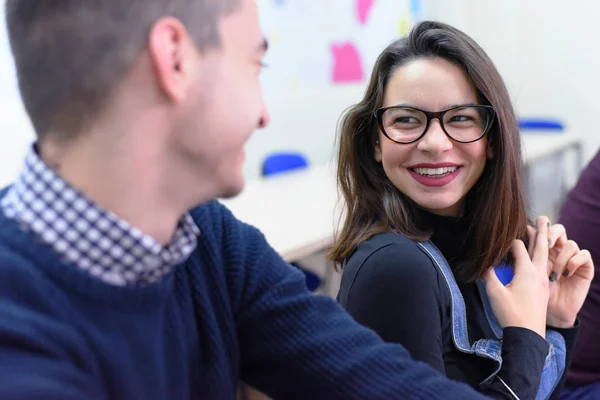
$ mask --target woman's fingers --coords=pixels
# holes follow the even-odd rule
[[[494,268],[490,268],[483,276],[483,279],[485,283],[488,296],[493,296],[497,298],[503,296],[503,291],[507,290],[497,276]]]
[[[560,279],[561,276],[567,276],[571,273],[574,266],[568,266],[571,260],[581,252],[577,244],[573,240],[568,240],[562,247],[555,260],[553,264],[552,270],[550,273],[550,280],[552,281]]]
[[[550,246],[551,248],[555,246],[562,246],[568,241],[565,227],[561,224],[555,224],[550,227],[549,240],[550,238]]]
[[[499,290],[496,286],[496,280],[488,275],[486,285],[490,282],[493,291],[496,295],[493,299],[490,295],[490,300],[496,316],[500,315],[499,322],[505,326],[515,326],[527,328],[539,333],[544,338],[545,332],[546,316],[549,292],[549,284],[545,274],[545,263],[543,267],[544,273],[530,258],[527,249],[521,240],[513,240],[511,251],[514,261],[515,274],[510,284],[506,286],[504,290]],[[534,258],[539,261],[544,254],[544,250],[540,251],[540,243],[536,236],[536,244],[534,250]],[[548,227],[542,227],[538,231],[538,235],[545,235],[545,253],[547,258],[548,248],[547,237]]]
[[[532,258],[533,254],[533,250],[535,246],[535,242],[536,234],[537,232],[535,228],[529,225],[527,225],[528,243],[528,252],[530,259]]]
[[[549,234],[550,222],[547,217],[539,217],[536,222],[536,227],[537,233],[535,241],[535,247],[534,247],[531,260],[538,270],[543,272],[545,275],[547,272],[547,268],[549,248]]]
[[[581,250],[575,255],[569,259],[562,273],[563,278],[567,278],[576,274],[580,276],[585,279],[592,280],[594,276],[594,266],[592,258],[590,252],[587,250]]]
[[[529,256],[529,254],[522,240],[512,240],[511,252],[514,260],[514,271],[515,275],[520,275],[526,272],[531,271],[532,262]]]

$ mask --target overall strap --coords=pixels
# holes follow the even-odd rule
[[[451,300],[451,307],[452,329],[453,341],[457,349],[465,353],[474,354],[500,362],[501,348],[500,344],[492,340],[482,339],[471,344],[468,335],[466,308],[465,302],[451,269],[446,260],[437,247],[430,241],[417,243],[421,247],[441,273],[449,289]]]

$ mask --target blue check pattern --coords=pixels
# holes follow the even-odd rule
[[[185,261],[196,248],[199,229],[189,214],[185,214],[179,221],[175,232],[169,244],[163,245],[110,212],[99,207],[60,177],[39,158],[34,145],[27,155],[21,174],[0,202],[0,206],[5,215],[18,221],[23,229],[31,231],[54,249],[60,256],[96,277],[110,284],[120,286],[156,283],[175,265]]]

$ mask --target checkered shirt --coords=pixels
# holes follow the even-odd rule
[[[17,220],[24,229],[34,232],[58,254],[67,261],[110,284],[121,286],[139,284],[149,284],[160,280],[175,265],[186,260],[196,247],[199,229],[189,214],[185,214],[178,223],[176,230],[169,244],[164,246],[110,212],[99,207],[60,177],[40,159],[34,147],[27,154],[21,174],[0,202],[0,206],[6,216]]]

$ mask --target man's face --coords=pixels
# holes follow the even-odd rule
[[[215,188],[216,197],[230,197],[239,193],[244,187],[243,171],[244,153],[244,145],[255,129],[265,127],[268,123],[269,118],[263,99],[259,80],[262,64],[267,45],[260,30],[256,0],[240,0],[240,6],[232,13],[222,18],[219,24],[221,43],[220,48],[199,54],[197,77],[183,106],[184,111],[176,134],[176,139],[180,155],[185,162],[191,177],[197,169],[199,179],[196,185],[208,185]]]

